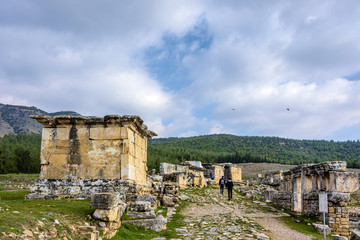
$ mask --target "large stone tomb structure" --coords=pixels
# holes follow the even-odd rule
[[[31,199],[65,198],[70,197],[90,198],[92,193],[103,192],[113,192],[141,194],[146,192],[147,150],[147,139],[157,135],[153,132],[148,130],[139,116],[128,116],[108,115],[102,118],[98,117],[84,117],[62,116],[51,117],[45,116],[31,116],[43,125],[41,151],[41,168],[40,179],[30,189],[30,193],[26,198]]]
[[[347,172],[346,166],[346,162],[338,161],[332,162],[325,162],[318,164],[305,164],[294,168],[283,173],[283,178],[280,183],[280,191],[271,190],[265,191],[265,197],[267,201],[271,201],[276,205],[285,209],[301,214],[320,217],[322,216],[319,212],[319,192],[325,192],[328,196],[328,212],[326,215],[326,221],[333,233],[348,237],[350,234],[349,211],[347,205],[351,195],[349,194],[359,189],[358,174],[353,172]]]

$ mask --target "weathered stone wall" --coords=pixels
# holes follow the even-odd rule
[[[163,162],[161,163],[160,164],[160,175],[176,173],[183,172],[187,172],[189,171],[189,167],[184,165],[171,164],[169,163]]]
[[[347,207],[347,203],[350,199],[350,193],[359,189],[358,177],[356,173],[346,172],[346,162],[334,161],[336,162],[326,162],[318,164],[307,164],[296,167],[288,171],[283,173],[283,179],[280,183],[280,191],[274,193],[273,190],[265,193],[266,200],[271,201],[276,205],[281,207],[298,213],[302,213],[311,216],[322,217],[319,213],[319,191],[328,193],[328,209],[329,213],[326,214],[326,220],[333,232],[348,237],[350,233],[349,211]]]
[[[142,185],[146,185],[147,157],[147,139],[157,135],[148,130],[139,116],[125,116],[121,117],[116,115],[102,118],[94,117],[83,117],[61,116],[52,117],[42,116],[32,116],[44,126],[42,133],[41,158],[41,167],[40,180],[49,180],[48,191],[56,192],[61,191],[77,192],[84,189],[81,184],[81,180],[93,182],[97,180],[115,180],[130,181],[136,184]],[[49,182],[54,180],[64,184],[54,187]],[[34,186],[34,191],[39,188],[43,188],[43,182],[39,181],[38,187]],[[68,186],[78,182],[80,184],[76,187],[74,186],[67,190]]]
[[[214,169],[214,175],[215,173],[214,177],[215,175],[214,179],[216,183],[217,184],[218,184],[220,179],[221,179],[222,176],[224,176],[224,167],[220,165],[214,164],[213,163]]]
[[[237,183],[242,182],[242,168],[241,166],[236,164],[232,164],[230,168],[231,175],[233,182]]]
[[[183,189],[187,188],[188,186],[201,187],[206,186],[206,181],[204,176],[205,168],[202,167],[201,162],[195,161],[188,161],[180,165],[165,163],[166,162],[160,163],[160,173],[163,177],[164,182],[168,181],[169,182],[177,183],[180,188]]]

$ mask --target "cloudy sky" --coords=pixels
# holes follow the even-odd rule
[[[108,114],[137,115],[144,119],[146,125],[161,137],[190,136],[219,133],[254,136],[275,136],[300,139],[359,140],[360,126],[360,7],[359,1],[299,1],[211,1],[139,0],[132,1],[104,0],[4,0],[0,5],[0,103],[18,105],[35,106],[48,112],[72,110],[84,115],[104,116]]]

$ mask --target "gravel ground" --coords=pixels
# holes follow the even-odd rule
[[[205,194],[199,194],[195,191],[185,191],[185,194],[190,197],[190,204],[181,212],[185,217],[185,228],[177,229],[179,238],[177,239],[196,240],[205,239],[209,240],[214,239],[222,240],[229,239],[245,239],[280,240],[284,239],[289,240],[293,239],[310,240],[309,236],[302,234],[291,229],[278,218],[286,214],[262,202],[248,200],[234,192],[234,199],[229,202],[225,196],[220,196],[218,189],[206,189]]]

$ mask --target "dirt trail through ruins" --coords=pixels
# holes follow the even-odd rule
[[[269,239],[276,240],[311,240],[311,237],[298,232],[291,229],[283,222],[278,218],[287,215],[282,212],[260,201],[253,201],[245,199],[244,197],[234,193],[234,199],[229,202],[225,196],[220,196],[217,189],[213,189],[207,188],[205,192],[199,193],[193,190],[185,190],[184,194],[189,197],[190,204],[182,211],[182,215],[184,215],[186,224],[184,228],[178,230],[180,239],[234,239],[260,239],[265,240]]]

